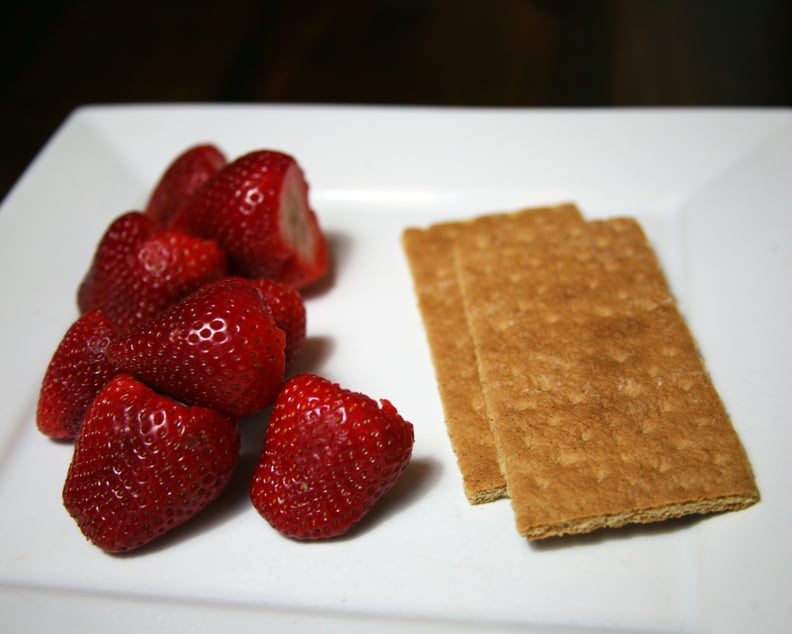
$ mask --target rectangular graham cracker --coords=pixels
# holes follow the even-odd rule
[[[499,459],[508,487],[519,533],[531,539],[588,532],[600,528],[655,521],[691,514],[741,509],[756,502],[760,497],[747,456],[704,366],[691,335],[675,303],[653,251],[636,220],[621,218],[591,222],[542,242],[538,236],[528,248],[517,240],[494,249],[472,236],[460,236],[455,243],[455,258],[461,291],[479,365],[479,373]]]
[[[408,260],[434,366],[449,436],[463,480],[463,487],[468,501],[473,504],[488,502],[506,495],[506,484],[499,467],[494,443],[487,416],[479,378],[476,357],[458,284],[453,252],[455,242],[462,233],[470,232],[497,243],[514,235],[522,235],[526,240],[529,233],[544,230],[557,230],[565,223],[583,223],[579,210],[571,203],[557,206],[486,215],[464,221],[439,223],[426,228],[408,228],[402,236],[403,246]]]

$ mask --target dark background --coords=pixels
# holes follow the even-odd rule
[[[86,104],[164,102],[287,102],[476,106],[562,107],[683,106],[792,106],[792,3],[787,0],[556,0],[400,0],[274,1],[230,0],[215,2],[114,2],[106,0],[30,0],[4,12],[0,40],[0,120],[2,144],[0,194],[2,198],[46,140],[75,107]]]

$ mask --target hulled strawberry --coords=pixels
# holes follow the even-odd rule
[[[279,328],[283,329],[286,339],[286,346],[285,353],[287,365],[292,361],[302,348],[306,337],[306,308],[302,297],[298,291],[294,288],[270,279],[260,278],[252,281],[261,292],[269,311]]]
[[[77,301],[81,313],[99,308],[122,332],[146,320],[207,281],[220,277],[226,273],[226,257],[216,242],[173,232],[156,230],[151,220],[141,212],[133,211],[122,215],[113,221],[99,242],[91,265],[78,290]]]
[[[254,507],[274,528],[291,537],[306,540],[337,536],[346,532],[367,513],[377,500],[395,485],[410,460],[414,441],[413,425],[402,418],[390,402],[382,400],[380,404],[367,396],[345,389],[319,376],[301,373],[289,380],[276,401],[267,427],[263,449],[251,483],[250,496]]]
[[[72,324],[63,336],[48,365],[41,385],[36,414],[37,427],[43,434],[56,439],[72,439],[76,436],[90,404],[101,389],[116,372],[107,355],[110,342],[116,334],[115,327],[100,310],[94,310],[83,315]]]
[[[240,278],[223,278],[206,284],[147,322],[136,327],[115,339],[110,346],[110,358],[120,370],[134,375],[154,388],[187,403],[210,407],[234,416],[244,416],[258,412],[272,403],[283,384],[285,368],[285,334],[276,324],[263,300],[261,293],[251,281]]]
[[[228,256],[231,272],[249,278],[270,278],[299,289],[319,280],[328,270],[328,258],[326,240],[308,200],[308,186],[302,170],[294,158],[284,153],[268,150],[258,150],[240,157],[231,162],[206,183],[174,217],[171,228],[203,238],[217,240]]]
[[[145,214],[158,226],[165,226],[176,211],[187,202],[194,192],[219,170],[227,164],[227,160],[223,152],[213,144],[199,144],[189,148],[174,159],[164,172],[153,190],[145,208]]]
[[[210,409],[183,405],[157,393],[132,377],[124,374],[114,377],[101,391],[90,407],[77,437],[62,494],[64,506],[90,541],[103,550],[114,553],[136,549],[185,522],[218,496],[229,480],[238,461],[240,440],[236,421]]]

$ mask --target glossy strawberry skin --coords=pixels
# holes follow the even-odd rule
[[[251,281],[261,292],[265,303],[277,326],[283,330],[286,338],[286,346],[285,353],[287,366],[297,355],[303,347],[306,336],[306,324],[307,318],[305,305],[302,297],[298,291],[294,288],[270,279],[262,278]]]
[[[283,384],[285,369],[285,334],[277,326],[263,300],[260,292],[249,280],[238,278],[223,278],[206,284],[150,320],[117,337],[110,345],[110,358],[120,371],[132,374],[154,388],[186,403],[210,407],[236,417],[257,413],[271,404]]]
[[[114,553],[133,550],[168,532],[192,517],[218,496],[228,482],[238,461],[240,440],[236,421],[210,409],[185,406],[155,392],[132,377],[122,374],[114,377],[103,389],[91,405],[75,442],[73,455],[62,492],[64,506],[90,541],[103,550]]]
[[[219,148],[212,144],[201,144],[190,147],[174,159],[166,169],[153,189],[146,206],[144,212],[157,226],[164,227],[179,208],[185,204],[200,186],[227,164],[226,156]]]
[[[394,486],[410,460],[414,441],[413,425],[402,418],[390,402],[382,400],[380,404],[365,395],[344,389],[317,375],[301,373],[289,380],[276,401],[268,425],[263,448],[250,489],[251,501],[260,514],[277,530],[292,538],[306,540],[334,537],[345,533],[367,513],[379,498]]]
[[[225,275],[227,267],[226,257],[215,241],[203,240],[174,232],[156,230],[149,218],[140,212],[132,211],[121,215],[112,222],[98,244],[92,263],[78,290],[77,301],[81,314],[99,308],[122,332],[149,319],[182,297],[208,281]]]
[[[67,330],[51,358],[42,381],[37,405],[36,418],[37,428],[45,435],[55,439],[72,439],[76,437],[88,407],[98,393],[117,371],[108,358],[108,348],[111,341],[116,335],[116,329],[101,311],[95,310],[82,315]]]
[[[293,157],[283,153],[269,150],[258,150],[235,159],[208,181],[173,218],[170,228],[203,238],[216,240],[227,254],[231,273],[251,278],[268,278],[301,289],[319,280],[328,270],[328,256],[326,239],[318,224],[318,219],[308,202],[308,185],[301,169]]]

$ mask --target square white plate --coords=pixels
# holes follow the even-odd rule
[[[792,377],[792,187],[792,112],[748,110],[493,110],[287,106],[197,106],[89,107],[76,111],[49,142],[3,203],[0,213],[0,295],[3,299],[0,373],[0,612],[9,631],[131,631],[141,628],[190,631],[323,631],[604,630],[725,632],[782,631],[792,625],[792,542],[789,538],[792,435],[787,394]],[[162,170],[183,149],[200,141],[214,141],[231,157],[263,147],[294,154],[308,173],[313,203],[334,249],[334,283],[307,298],[309,344],[300,364],[348,387],[391,400],[416,429],[414,459],[403,479],[349,538],[321,543],[297,543],[281,537],[261,519],[247,501],[247,480],[259,450],[261,420],[248,421],[242,464],[227,493],[201,516],[137,555],[112,558],[87,543],[61,506],[60,493],[72,445],[48,441],[35,430],[34,414],[41,375],[64,331],[77,315],[74,296],[101,234],[116,215],[141,206]],[[508,500],[474,508],[466,502],[443,422],[433,371],[400,242],[402,228],[450,218],[569,200],[577,202],[588,217],[631,214],[643,221],[756,471],[763,501],[746,511],[534,544],[517,536]]]

